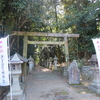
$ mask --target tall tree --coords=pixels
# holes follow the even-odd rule
[[[78,40],[79,45],[78,48],[79,46],[79,51],[80,57],[84,57],[88,56],[88,54],[94,53],[93,46],[91,39],[92,38],[99,33],[98,32],[98,31],[96,19],[97,19],[100,12],[100,8],[99,4],[100,2],[99,0],[95,0],[95,2],[92,2],[88,0],[63,0],[63,1],[65,5],[65,9],[66,13],[65,18],[68,23],[66,24],[65,22],[64,25],[61,26],[62,30],[64,28],[65,30],[70,28],[72,32],[80,34],[80,38]]]
[[[1,1],[0,2],[1,6],[2,5],[0,10],[1,14],[0,12],[0,18],[2,22],[5,26],[6,30],[6,34],[10,34],[12,31],[13,30],[20,30],[26,22],[35,22],[35,23],[39,22],[41,17],[40,18],[42,10],[41,8],[42,4],[42,0],[3,0]]]

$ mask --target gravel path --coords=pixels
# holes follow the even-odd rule
[[[59,73],[52,71],[48,69],[44,68],[40,66],[36,66],[32,74],[28,74],[26,80],[27,80],[26,83],[25,93],[26,95],[26,100],[100,100],[100,97],[98,96],[94,93],[90,91],[87,91],[82,85],[78,86],[73,86],[69,85],[66,78],[61,76]]]

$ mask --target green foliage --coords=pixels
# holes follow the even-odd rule
[[[97,1],[93,3],[93,2],[86,0],[76,0],[78,1],[74,0],[75,1],[71,0],[72,1],[68,0],[64,0],[65,8],[66,14],[64,18],[65,18],[66,22],[64,24],[63,22],[60,28],[66,30],[67,33],[67,29],[70,28],[72,29],[70,30],[74,33],[80,34],[80,37],[78,39],[78,53],[80,58],[88,57],[89,56],[93,53],[95,52],[94,49],[93,44],[91,40],[92,38],[98,34],[98,28],[96,18],[97,20],[99,13],[100,15],[100,1]],[[74,51],[69,51],[72,52]],[[74,46],[73,47],[74,49]]]
[[[69,47],[68,45],[69,51],[69,57],[71,61],[75,59],[78,59],[78,42],[76,38],[70,38],[68,39],[68,43]]]
[[[97,32],[99,33],[92,38],[100,38],[100,32]]]
[[[84,66],[85,62],[84,64],[84,59],[77,59],[77,64],[79,69],[83,68],[81,67]]]
[[[5,27],[6,30],[5,30],[7,34],[13,33],[12,32],[13,30],[18,31],[30,31],[49,32],[54,33],[52,32],[59,33],[57,32],[70,33],[75,33],[80,34],[80,38],[79,36],[78,40],[70,39],[69,42],[69,46],[70,58],[71,60],[78,57],[78,56],[81,58],[85,58],[86,56],[90,56],[91,54],[95,52],[92,41],[91,40],[92,38],[99,37],[100,35],[99,31],[100,27],[100,0],[94,0],[94,2],[92,2],[89,0],[0,0],[0,20]],[[37,38],[37,40],[46,40],[46,38]],[[64,6],[64,10],[63,8]]]
[[[5,7],[4,0],[0,0],[0,16],[4,15],[3,14],[2,9]]]
[[[39,30],[40,27],[42,27],[43,23],[41,19],[42,9],[42,1],[40,0],[13,0],[15,1],[9,0],[2,0],[1,2],[0,0],[0,5],[3,5],[1,6],[0,7],[0,19],[6,28],[4,29],[8,29],[6,30],[5,30],[6,32],[9,28],[9,30],[22,30],[27,31],[31,30],[30,25],[34,23],[36,29],[37,26]],[[14,22],[13,25],[13,27],[10,27],[10,23],[9,24],[8,26],[7,22],[10,22],[12,23],[12,21]],[[27,24],[28,21],[28,26]],[[33,29],[32,31],[34,31]],[[8,33],[9,35],[9,32]]]

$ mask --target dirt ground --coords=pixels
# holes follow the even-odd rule
[[[100,100],[100,94],[97,94],[89,90],[86,86],[88,86],[88,83],[86,82],[82,83],[84,84],[74,85],[69,85],[68,82],[67,78],[62,76],[62,75],[55,71],[52,71],[46,68],[44,68],[40,66],[36,66],[33,72],[31,73],[33,74],[28,74],[26,78],[26,85],[25,90],[26,100]]]

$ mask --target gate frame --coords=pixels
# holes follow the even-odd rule
[[[69,58],[68,43],[68,38],[78,38],[79,36],[79,34],[74,34],[68,33],[70,34],[66,33],[52,33],[38,32],[25,32],[17,31],[13,31],[13,34],[19,36],[24,36],[23,43],[24,43],[23,46],[23,57],[27,58],[27,45],[30,44],[59,44],[57,45],[63,44],[65,47],[65,53],[66,65],[68,68],[69,62]],[[42,41],[30,41],[28,40],[28,36],[41,37],[50,37],[63,38],[63,42],[61,41],[62,42],[58,42],[52,41],[53,42],[49,41],[44,41],[46,42]],[[26,76],[26,71],[27,73],[26,67],[26,63],[23,68],[23,75]]]

